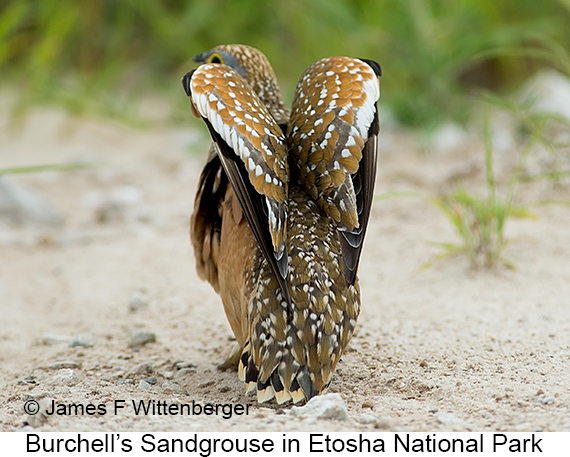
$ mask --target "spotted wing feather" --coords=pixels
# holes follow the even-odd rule
[[[285,138],[281,129],[255,93],[238,73],[226,65],[210,64],[201,66],[184,77],[183,84],[192,102],[192,108],[206,122],[224,169],[243,209],[247,220],[265,256],[275,272],[285,296],[289,300],[286,278],[288,265],[285,242],[287,222],[288,166]]]
[[[288,128],[288,138],[290,151],[299,173],[300,180],[305,189],[337,224],[341,240],[345,277],[350,284],[354,283],[372,201],[376,170],[377,152],[378,117],[376,103],[379,97],[379,83],[380,67],[375,62],[343,57],[331,57],[316,62],[305,71],[297,87]]]

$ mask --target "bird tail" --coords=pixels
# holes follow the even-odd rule
[[[267,378],[264,383],[259,375],[259,371],[255,365],[251,351],[251,347],[249,342],[247,342],[242,352],[238,366],[238,378],[246,384],[246,393],[256,391],[258,402],[262,403],[275,398],[278,404],[282,404],[290,400],[294,403],[304,402],[317,395],[325,393],[329,386],[331,377],[324,387],[318,391],[307,366],[300,367],[288,383],[281,377],[285,374],[279,372],[280,367],[276,367],[273,371]],[[290,384],[289,389],[285,385]]]

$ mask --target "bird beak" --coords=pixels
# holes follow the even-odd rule
[[[210,52],[206,52],[199,54],[192,58],[193,61],[201,64],[206,63],[208,58],[210,54]]]

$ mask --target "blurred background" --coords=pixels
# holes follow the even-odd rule
[[[540,69],[553,68],[570,75],[570,0],[405,0],[396,2],[385,0],[290,0],[284,1],[248,0],[60,0],[4,0],[0,9],[0,82],[9,83],[16,102],[15,113],[22,112],[32,104],[58,104],[73,112],[116,117],[133,122],[145,122],[144,100],[154,96],[167,101],[166,122],[187,120],[187,103],[179,82],[181,76],[193,66],[192,56],[219,44],[244,43],[259,48],[266,54],[276,70],[285,98],[290,102],[297,79],[310,63],[325,56],[345,55],[375,59],[382,65],[382,104],[399,124],[430,130],[445,120],[463,123],[469,119],[472,100],[483,89],[507,95]]]

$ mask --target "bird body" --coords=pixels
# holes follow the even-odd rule
[[[377,110],[379,66],[373,62],[341,57],[324,59],[307,68],[299,83],[290,114],[282,101],[274,73],[264,56],[258,50],[242,45],[219,46],[195,59],[204,64],[183,77],[183,85],[191,100],[192,112],[204,120],[214,141],[207,163],[202,172],[191,222],[191,235],[199,275],[208,281],[221,296],[227,318],[242,350],[238,370],[248,389],[255,390],[260,403],[276,397],[277,403],[302,401],[327,391],[336,366],[353,333],[360,310],[360,293],[356,273],[372,200],[376,166]]]

